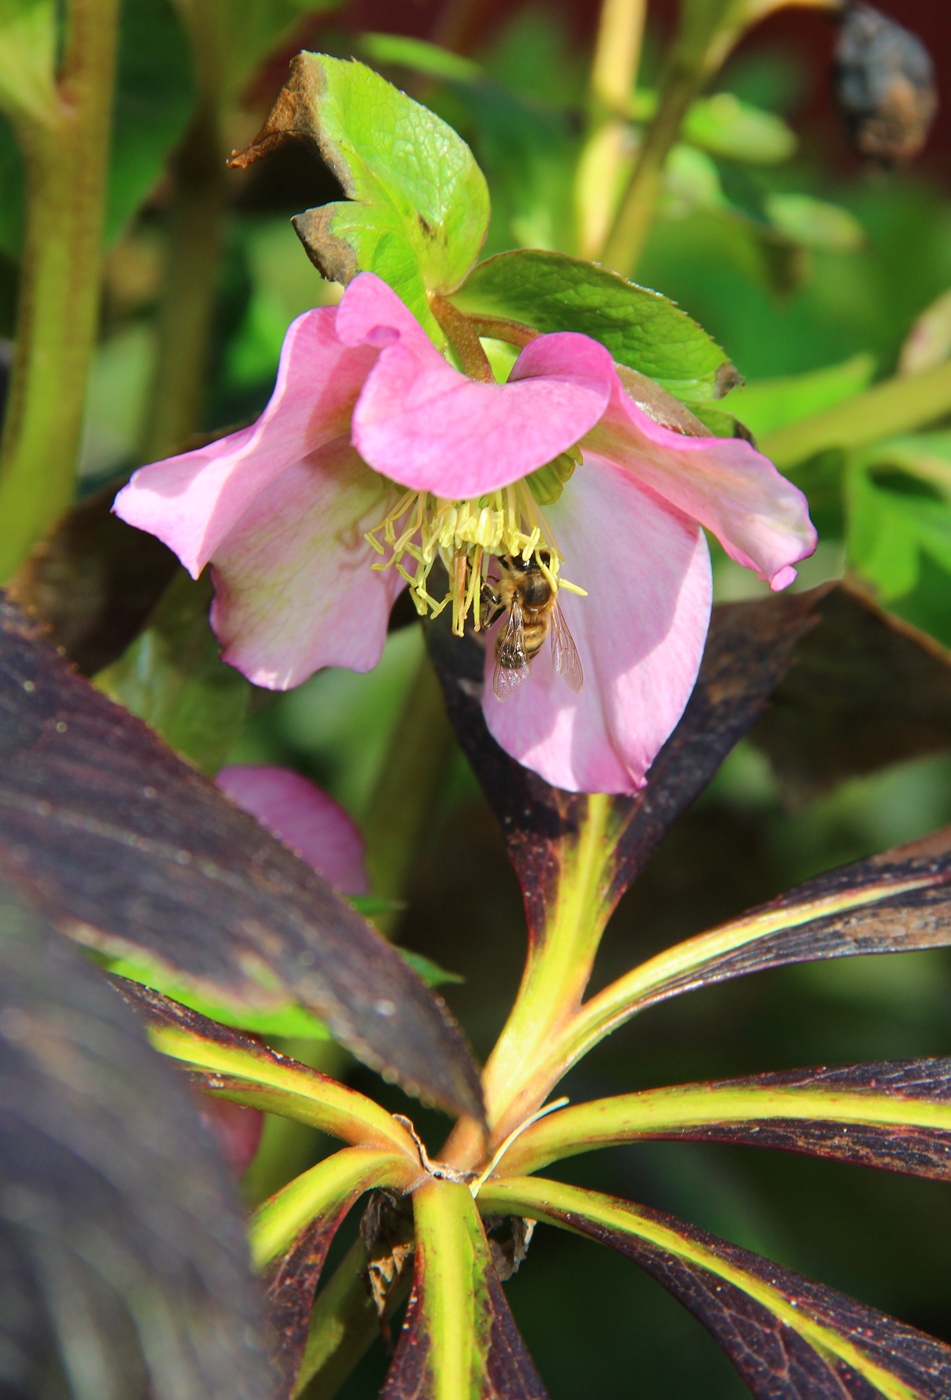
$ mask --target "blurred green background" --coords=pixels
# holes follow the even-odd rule
[[[699,113],[669,160],[661,206],[636,278],[674,298],[722,344],[748,381],[724,405],[763,436],[900,370],[915,322],[933,305],[931,364],[951,353],[951,243],[947,126],[940,126],[921,162],[897,173],[866,169],[849,153],[828,98],[834,32],[826,15],[789,12],[749,36],[711,88],[727,98]],[[471,143],[489,179],[494,211],[487,252],[533,245],[576,251],[576,196],[595,8],[587,4],[389,4],[291,5],[281,44],[245,78],[226,125],[231,145],[249,140],[299,46],[364,57],[452,122]],[[666,1209],[951,1341],[951,1195],[940,1185],[777,1154],[685,1144],[653,1144],[573,1160],[565,1177]],[[847,784],[810,806],[790,810],[764,758],[743,743],[622,904],[606,936],[597,981],[816,872],[925,834],[951,819],[951,758],[929,758]],[[805,1065],[948,1053],[951,956],[930,953],[788,969],[694,994],[649,1011],[590,1056],[564,1087],[573,1100],[655,1085]],[[90,390],[82,470],[86,495],[123,478],[144,456],[174,194],[165,163],[192,116],[194,81],[185,35],[166,0],[133,0],[125,10],[102,333]],[[553,1399],[740,1397],[745,1389],[702,1328],[632,1265],[583,1241],[541,1230],[508,1296]],[[852,568],[891,609],[951,645],[951,430],[939,422],[897,444],[820,452],[790,472],[809,494],[823,543],[799,581],[805,587]],[[196,426],[208,432],[252,419],[267,402],[288,320],[339,291],[323,283],[297,243],[288,216],[336,196],[334,179],[302,150],[289,149],[246,172],[227,175],[207,382]],[[460,753],[453,747],[425,821],[395,938],[465,979],[443,990],[482,1058],[492,1046],[516,989],[525,946],[519,895],[497,828]],[[323,673],[286,696],[257,692],[231,761],[285,763],[316,779],[366,823],[422,651],[418,628],[397,627],[374,674]],[[12,336],[22,203],[18,158],[7,127],[0,128],[0,335]],[[928,35],[946,74],[951,35],[945,0],[884,7]],[[647,106],[675,6],[653,4],[640,83]],[[379,1346],[340,1393],[351,1400],[376,1395],[385,1367]],[[763,587],[718,556],[716,589],[723,600],[753,595]],[[384,1100],[412,1115],[435,1151],[445,1124],[384,1086]],[[287,1175],[324,1150],[316,1136],[287,1144]],[[456,56],[417,52],[392,35],[448,42]],[[365,1068],[349,1065],[351,1081],[377,1096],[381,1085]],[[258,1180],[275,1184],[275,1138]]]

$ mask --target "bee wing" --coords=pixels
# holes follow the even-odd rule
[[[559,606],[555,603],[551,620],[551,649],[553,666],[556,673],[561,675],[573,692],[578,693],[582,690],[584,680],[582,664],[575,643]]]
[[[524,620],[520,602],[515,597],[504,630],[499,632],[496,641],[496,662],[493,677],[493,689],[497,698],[501,701],[509,697],[529,675],[529,666],[524,644]]]

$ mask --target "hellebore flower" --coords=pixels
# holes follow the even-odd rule
[[[364,272],[351,282],[338,307],[308,311],[288,328],[273,396],[258,422],[210,445],[140,469],[115,500],[118,515],[168,543],[195,577],[210,561],[217,591],[211,619],[227,660],[260,686],[290,688],[324,665],[369,670],[380,658],[392,602],[406,585],[422,615],[451,604],[454,630],[488,621],[483,602],[505,559],[541,570],[574,635],[585,681],[577,694],[541,653],[526,668],[525,681],[502,702],[493,692],[495,657],[487,647],[484,710],[490,730],[509,754],[560,788],[634,793],[683,710],[697,675],[711,608],[710,560],[702,527],[712,530],[731,557],[780,589],[795,578],[793,565],[816,547],[804,497],[747,441],[687,436],[656,423],[626,392],[608,350],[587,336],[569,332],[537,336],[522,350],[505,385],[469,379],[444,358],[397,295],[375,275]],[[448,570],[448,593],[433,597],[430,569],[440,558]]]

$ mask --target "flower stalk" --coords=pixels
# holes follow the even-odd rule
[[[24,158],[27,183],[26,227],[14,362],[0,454],[0,583],[8,579],[36,542],[72,501],[83,423],[87,378],[96,340],[101,274],[101,245],[109,154],[119,7],[119,0],[72,0],[68,7],[64,55],[46,103],[10,112]]]

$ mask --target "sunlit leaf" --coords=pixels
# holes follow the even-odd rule
[[[478,265],[469,275],[457,299],[461,306],[516,318],[543,332],[570,331],[582,332],[603,343],[617,361],[658,381],[673,393],[687,399],[719,398],[738,382],[737,373],[722,350],[691,318],[665,297],[634,284],[603,267],[558,253],[523,250],[498,255]]]
[[[210,576],[194,582],[184,570],[179,570],[135,641],[118,660],[97,675],[96,684],[114,700],[145,721],[175,749],[212,777],[218,772],[242,731],[251,687],[239,671],[220,660],[218,644],[208,619],[213,592]]]
[[[418,1188],[413,1197],[416,1246],[413,1289],[398,1346],[380,1400],[509,1400],[546,1400],[547,1394],[516,1327],[490,1257],[489,1249],[478,1213],[467,1185],[431,1179]]]
[[[818,623],[798,644],[795,663],[776,691],[770,706],[752,732],[753,742],[766,753],[789,798],[801,804],[844,779],[869,773],[895,763],[951,749],[951,654],[928,636],[877,607],[864,593],[846,583],[817,598]]]
[[[515,1175],[536,1171],[552,1161],[600,1147],[659,1138],[737,1143],[798,1152],[915,1175],[951,1181],[951,1059],[930,1059],[767,1073],[742,1079],[650,1090],[572,1106],[537,1121],[510,1148],[504,1158],[505,1171]]]
[[[373,271],[388,282],[441,344],[442,336],[429,308],[427,291],[449,292],[459,285],[478,254],[488,225],[489,207],[486,183],[467,145],[446,124],[361,63],[302,53],[292,63],[291,75],[262,131],[251,145],[231,161],[243,168],[290,137],[306,140],[323,157],[341,183],[348,200],[299,215],[293,223],[309,255],[326,278],[347,284],[359,271]]]
[[[734,921],[664,951],[616,981],[585,1004],[567,1037],[572,1047],[565,1060],[572,1061],[637,1012],[682,993],[751,973],[790,964],[859,955],[909,951],[951,945],[951,827],[933,836],[819,877]]]
[[[141,723],[73,673],[66,662],[6,603],[0,614],[0,867],[35,896],[61,930],[108,957],[155,959],[205,996],[266,1011],[297,1000],[326,1022],[333,1035],[371,1065],[391,1071],[406,1086],[451,1108],[479,1111],[478,1074],[460,1033],[444,1008],[391,947],[304,862],[231,803],[212,783],[178,758]]]
[[[113,989],[38,917],[5,899],[0,911],[0,1259],[5,1389],[16,1374],[10,1395],[72,1395],[84,1400],[113,1396],[131,1400],[268,1400],[273,1383],[263,1353],[261,1302],[248,1268],[242,1213],[231,1178],[184,1087],[150,1048]]]
[[[696,1315],[718,1341],[757,1400],[872,1400],[881,1395],[893,1400],[944,1400],[951,1388],[951,1347],[856,1301],[662,1213],[597,1193],[533,1177],[489,1182],[479,1197],[484,1210],[511,1210],[611,1246],[641,1266]]]
[[[913,374],[938,366],[951,357],[951,289],[936,299],[918,318],[903,343],[898,366],[900,374]]]
[[[416,1159],[415,1145],[405,1129],[385,1110],[359,1092],[248,1037],[215,1022],[151,990],[124,979],[115,979],[116,988],[143,1022],[154,1047],[188,1068],[198,1086],[223,1098],[302,1121],[353,1145],[401,1151]]]

